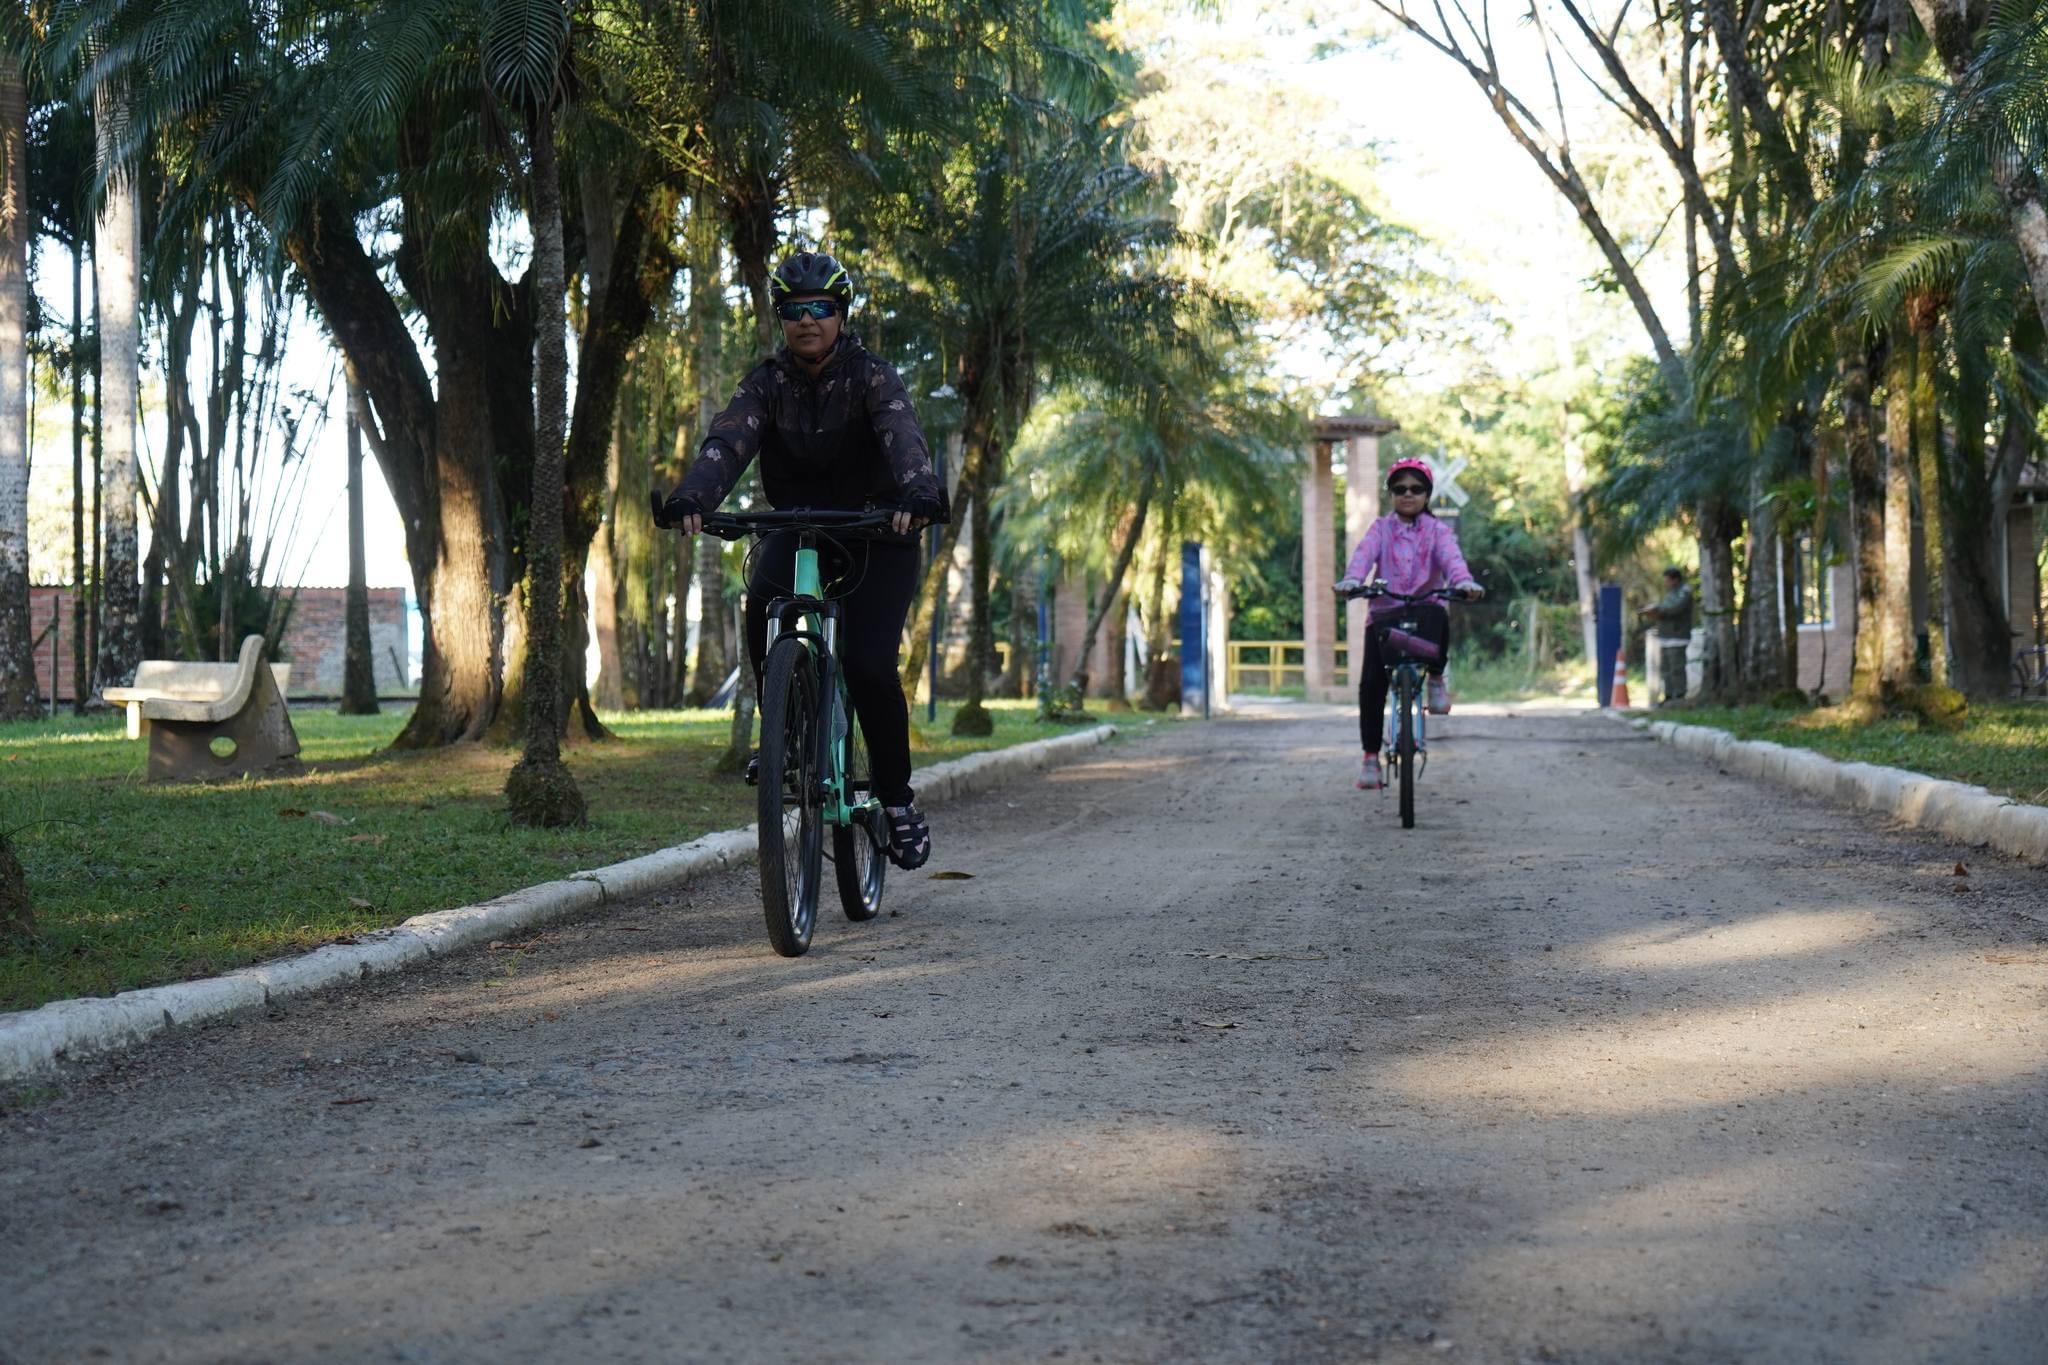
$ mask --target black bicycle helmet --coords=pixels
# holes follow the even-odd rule
[[[850,306],[853,295],[852,279],[846,269],[832,256],[823,252],[800,251],[786,258],[771,277],[770,285],[772,297],[778,301],[798,294],[824,294],[835,299],[844,307]]]

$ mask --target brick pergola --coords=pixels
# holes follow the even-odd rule
[[[1304,668],[1305,689],[1310,699],[1345,700],[1349,689],[1339,685],[1335,667],[1335,601],[1330,591],[1352,549],[1379,514],[1379,438],[1399,428],[1396,422],[1372,414],[1317,418],[1314,428],[1314,439],[1302,485]],[[1340,442],[1346,446],[1347,481],[1344,538],[1341,547],[1334,544],[1334,509],[1333,450]],[[1352,601],[1348,608],[1347,638],[1354,642],[1362,638],[1365,603]]]

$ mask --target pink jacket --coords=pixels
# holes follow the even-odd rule
[[[1413,594],[1438,586],[1464,587],[1475,583],[1450,525],[1429,514],[1420,515],[1411,523],[1403,522],[1398,515],[1390,513],[1373,522],[1352,555],[1345,577],[1363,581],[1375,567],[1392,593]],[[1380,597],[1369,602],[1369,617],[1376,619],[1399,609],[1399,603]]]

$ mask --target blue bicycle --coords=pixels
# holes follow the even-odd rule
[[[819,564],[818,541],[885,531],[895,513],[885,509],[862,512],[807,510],[705,515],[702,530],[727,540],[785,530],[798,532],[792,595],[769,601],[767,645],[761,672],[757,841],[764,916],[770,941],[780,955],[793,958],[807,952],[815,926],[825,858],[832,860],[842,908],[849,921],[867,921],[878,914],[883,891],[889,833],[884,807],[874,793],[867,753],[851,708],[838,655],[839,603],[825,595]],[[664,526],[661,497],[655,494],[655,521]]]

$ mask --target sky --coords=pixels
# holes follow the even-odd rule
[[[1609,356],[1647,350],[1639,325],[1616,296],[1589,296],[1584,283],[1599,267],[1590,243],[1555,191],[1501,128],[1479,92],[1457,67],[1402,33],[1316,60],[1295,20],[1299,5],[1225,2],[1217,15],[1187,21],[1257,35],[1258,65],[1270,80],[1300,80],[1305,91],[1334,101],[1353,134],[1377,147],[1383,210],[1440,243],[1469,282],[1491,294],[1511,326],[1511,343],[1498,368],[1524,373],[1553,364],[1559,339],[1571,338]],[[347,579],[345,438],[338,400],[308,454],[284,574],[308,585],[341,585]],[[68,578],[69,414],[40,394],[32,473],[32,543],[41,553],[31,570],[37,582]],[[372,586],[411,586],[398,514],[372,459],[366,459],[365,501],[368,580]],[[285,377],[289,387],[333,393],[336,357],[315,320],[302,317],[294,327]],[[48,316],[58,325],[69,319],[69,255],[47,241],[39,246],[38,287]],[[1512,80],[1542,79],[1526,29],[1505,23],[1498,32]],[[1665,252],[1662,266],[1649,272],[1668,325],[1683,323],[1683,287]],[[146,376],[145,446],[152,458],[163,450],[162,382]],[[1590,92],[1567,83],[1567,108],[1582,138],[1601,114]]]

